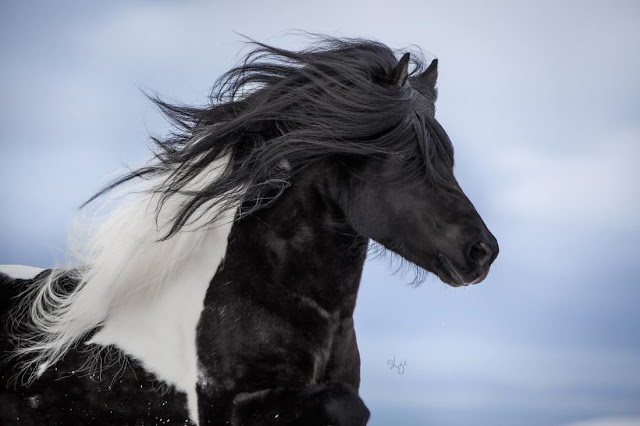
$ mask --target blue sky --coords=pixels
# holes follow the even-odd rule
[[[640,415],[640,281],[637,276],[640,254],[640,58],[640,4],[633,1],[502,2],[442,1],[328,1],[319,4],[289,1],[249,2],[2,2],[0,6],[0,139],[2,158],[0,173],[0,262],[50,266],[63,258],[66,231],[77,207],[122,163],[137,164],[147,159],[146,134],[167,131],[166,123],[137,90],[141,87],[185,103],[203,103],[213,80],[238,60],[242,34],[289,48],[301,47],[301,38],[286,35],[293,28],[335,35],[371,37],[398,48],[414,44],[440,60],[438,117],[456,146],[456,175],[500,243],[501,253],[488,279],[477,287],[453,290],[433,278],[417,289],[405,284],[411,279],[393,275],[385,260],[371,260],[366,267],[356,314],[362,360],[362,395],[374,414],[369,425],[562,425],[600,417]],[[385,362],[394,356],[408,362],[403,376],[388,368]]]

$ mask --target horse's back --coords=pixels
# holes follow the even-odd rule
[[[18,300],[20,295],[35,281],[36,277],[45,271],[44,269],[30,266],[18,265],[0,265],[0,317],[1,325],[0,332],[3,336],[6,330],[5,326],[7,325],[8,315],[12,307]]]
[[[37,267],[22,265],[0,265],[0,280],[12,279],[29,280],[33,279],[45,269]]]
[[[29,425],[38,423],[27,411],[26,400],[21,393],[15,390],[9,382],[11,376],[7,358],[12,350],[11,340],[9,336],[9,316],[13,306],[19,299],[21,293],[34,283],[36,277],[45,270],[29,266],[17,265],[0,265],[0,408],[0,423],[9,422],[6,424],[19,423]]]
[[[29,266],[15,265],[0,265],[0,364],[0,371],[6,366],[3,362],[13,348],[10,341],[9,332],[9,328],[11,320],[10,316],[13,308],[20,300],[26,290],[36,283],[39,275],[46,271],[44,269]],[[4,383],[5,376],[2,381]]]

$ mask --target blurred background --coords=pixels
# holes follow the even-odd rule
[[[85,2],[0,2],[0,264],[24,264],[48,267],[64,257],[66,231],[79,204],[96,191],[113,169],[147,160],[147,134],[162,134],[169,129],[161,116],[137,89],[142,88],[183,103],[204,104],[212,82],[240,58],[242,35],[288,48],[302,48],[304,40],[287,32],[298,29],[332,35],[374,38],[396,48],[416,45],[440,61],[438,118],[455,144],[458,180],[500,242],[501,252],[486,282],[470,288],[453,289],[432,278],[418,288],[408,285],[412,277],[395,274],[384,259],[370,259],[366,267],[355,317],[362,359],[362,396],[372,412],[371,425],[640,425],[640,418],[640,110],[640,4],[636,1],[358,1],[326,0],[322,2],[278,1],[209,2],[135,1]],[[403,375],[386,364],[406,362]]]

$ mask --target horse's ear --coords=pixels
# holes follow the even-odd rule
[[[427,69],[421,74],[418,77],[421,83],[422,84],[434,88],[436,84],[438,76],[438,60],[436,57],[431,63]]]
[[[408,77],[408,66],[410,57],[410,53],[406,52],[399,61],[397,65],[388,77],[388,80],[391,85],[398,87],[402,87],[405,83]]]

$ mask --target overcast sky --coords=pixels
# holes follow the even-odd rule
[[[51,266],[64,257],[65,233],[78,206],[124,163],[137,164],[147,159],[147,134],[167,131],[166,123],[138,91],[140,87],[182,102],[203,104],[213,80],[237,61],[243,45],[239,33],[283,47],[302,47],[303,39],[286,33],[295,29],[337,35],[375,38],[395,48],[416,45],[440,61],[438,117],[455,144],[458,180],[500,242],[501,252],[488,279],[477,287],[452,290],[434,278],[417,288],[406,285],[410,277],[393,276],[385,260],[371,260],[366,267],[355,317],[363,363],[361,395],[373,413],[370,425],[562,425],[610,416],[640,416],[640,219],[640,3],[633,1],[441,1],[380,1],[106,2],[0,2],[0,158],[0,263]],[[408,361],[403,376],[386,366],[387,359]]]

